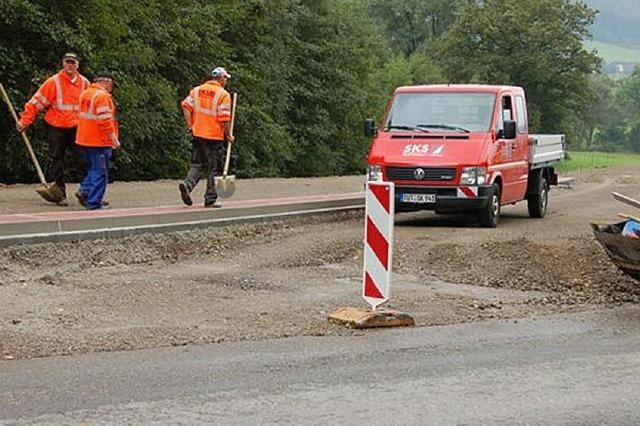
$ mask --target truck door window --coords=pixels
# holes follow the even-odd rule
[[[517,124],[517,128],[519,133],[525,133],[527,129],[527,119],[525,106],[524,102],[524,98],[521,96],[516,96],[516,102]]]
[[[501,107],[500,113],[498,117],[498,125],[497,129],[499,133],[504,131],[504,120],[513,120],[513,113],[511,96],[507,96],[503,96],[500,103]]]

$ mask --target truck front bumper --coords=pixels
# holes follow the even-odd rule
[[[396,212],[402,212],[426,210],[449,211],[453,212],[458,211],[476,211],[486,208],[492,186],[429,187],[417,186],[401,186],[399,185],[395,187],[395,208]],[[432,202],[414,202],[408,201],[414,194],[434,194],[436,199]]]

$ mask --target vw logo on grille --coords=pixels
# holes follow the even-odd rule
[[[414,170],[414,176],[416,180],[420,180],[424,179],[425,175],[425,171],[421,168],[418,168]]]

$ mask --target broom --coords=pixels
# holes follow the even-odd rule
[[[24,132],[20,132],[28,151],[37,171],[42,186],[35,191],[44,199],[49,202],[57,202],[62,200],[65,197],[59,187],[55,184],[48,185],[45,179],[44,175],[28,138]],[[0,82],[0,91],[2,92],[2,96],[10,111],[17,125],[19,121],[14,108],[2,84]]]

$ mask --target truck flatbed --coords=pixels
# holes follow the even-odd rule
[[[531,152],[531,169],[546,167],[562,161],[565,157],[565,136],[561,134],[532,134],[529,139]]]

